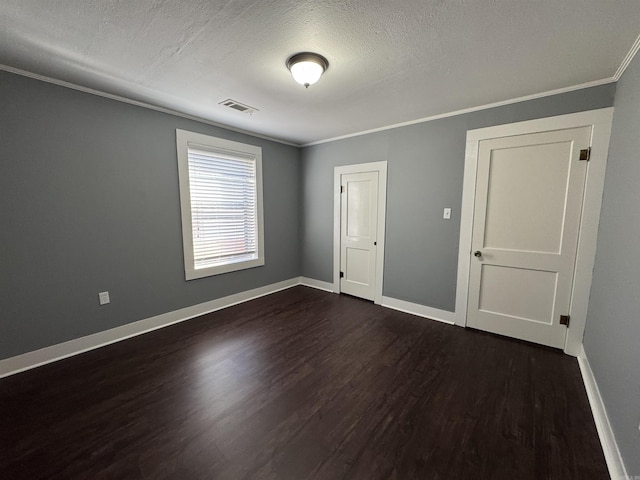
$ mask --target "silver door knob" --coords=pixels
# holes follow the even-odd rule
[[[479,258],[480,257],[482,256],[482,252],[478,250],[479,251],[475,251],[474,254],[474,256]]]

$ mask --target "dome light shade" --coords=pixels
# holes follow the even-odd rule
[[[316,83],[329,66],[327,59],[320,55],[308,52],[302,52],[294,55],[287,60],[287,67],[290,71],[295,81],[303,85],[307,88],[311,85]]]

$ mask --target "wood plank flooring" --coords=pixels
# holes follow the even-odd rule
[[[593,480],[609,478],[576,360],[550,349],[451,326],[386,309],[361,300],[302,287],[297,287],[20,374],[0,380],[0,479],[80,479],[368,479],[570,479]]]

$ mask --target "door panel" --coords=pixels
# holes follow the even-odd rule
[[[570,163],[566,161],[558,161],[559,158],[568,159],[571,152],[571,141],[551,144],[493,150],[490,161],[490,180],[487,193],[487,212],[484,248],[524,250],[542,252],[559,253],[561,247],[564,207],[566,199]]]
[[[468,317],[469,326],[559,348],[564,346],[566,327],[559,324],[559,317],[569,313],[587,162],[579,160],[579,150],[589,146],[591,127],[578,128],[480,141],[479,150],[472,247],[472,253],[481,252],[471,260]]]
[[[342,292],[370,300],[374,299],[375,289],[376,247],[378,187],[378,172],[361,173],[341,175],[341,183],[343,190],[341,197],[341,233],[340,256],[341,271],[343,275],[340,281],[340,288]]]
[[[552,325],[553,303],[557,281],[557,273],[545,271],[492,265],[481,265],[481,282],[482,288],[480,292],[479,307],[480,312],[499,314],[511,318],[536,321]]]
[[[363,285],[369,285],[370,281],[369,260],[369,251],[365,249],[359,249],[352,247],[346,249],[346,267],[344,271],[345,275],[344,279],[348,282],[354,282]]]
[[[350,179],[345,179],[347,202],[348,207],[346,210],[346,232],[347,236],[353,239],[358,238],[372,238],[371,212],[372,207],[371,203],[372,199],[372,183],[369,179],[361,180]]]

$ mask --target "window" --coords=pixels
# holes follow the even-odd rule
[[[176,129],[185,271],[185,275],[188,280],[264,265],[262,208],[261,148],[254,146]]]

